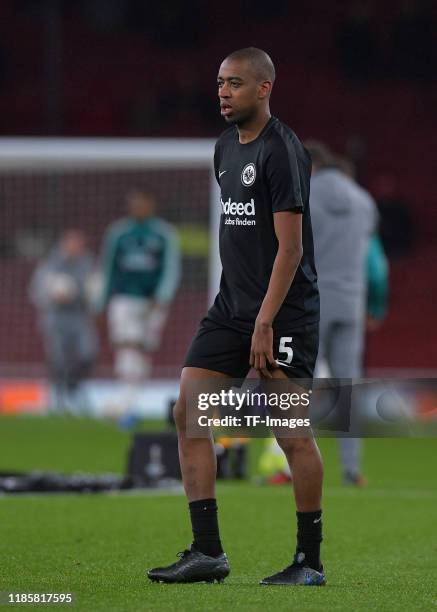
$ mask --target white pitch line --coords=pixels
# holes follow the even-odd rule
[[[386,488],[379,489],[369,488],[329,487],[325,487],[323,494],[324,496],[341,497],[360,497],[364,498],[369,497],[405,498],[412,499],[418,498],[425,499],[437,499],[437,490],[427,489],[384,489]]]

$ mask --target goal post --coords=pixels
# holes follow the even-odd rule
[[[213,162],[214,141],[210,139],[129,139],[107,138],[0,138],[0,270],[2,281],[0,300],[0,377],[38,375],[43,372],[43,357],[42,344],[37,332],[36,314],[28,299],[28,283],[36,265],[63,231],[74,227],[86,233],[91,251],[97,258],[105,228],[113,221],[125,215],[125,196],[131,189],[142,189],[155,194],[157,202],[157,214],[174,225],[180,236],[183,260],[183,276],[180,288],[171,311],[161,348],[156,355],[156,376],[173,377],[179,372],[183,355],[199,321],[217,292],[220,270],[218,247],[219,203],[219,189],[214,177]],[[109,375],[110,360],[108,349],[103,338],[98,370],[101,375]]]

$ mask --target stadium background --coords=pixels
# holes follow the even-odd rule
[[[434,369],[437,359],[437,331],[432,324],[437,287],[430,280],[437,258],[437,229],[434,188],[437,85],[435,12],[432,3],[364,2],[312,3],[302,6],[279,0],[270,3],[241,1],[233,3],[231,23],[220,8],[201,3],[166,2],[161,5],[121,0],[68,3],[57,0],[36,1],[4,1],[0,26],[0,133],[5,136],[216,137],[223,127],[217,108],[215,80],[219,60],[231,49],[253,43],[269,50],[277,64],[278,77],[272,101],[274,113],[293,127],[301,138],[317,137],[357,161],[360,180],[381,203],[383,238],[390,257],[391,286],[389,315],[382,329],[369,338],[366,361],[369,368]],[[158,194],[161,215],[197,236],[202,244],[195,253],[184,251],[184,281],[174,306],[167,337],[179,338],[170,363],[163,348],[156,358],[157,373],[176,375],[185,347],[206,305],[205,231],[208,221],[206,174],[184,171],[164,177],[162,173],[81,173],[60,177],[0,173],[2,216],[0,266],[3,287],[0,305],[0,373],[21,374],[25,371],[41,372],[42,348],[35,330],[34,313],[27,299],[26,286],[38,251],[44,250],[61,230],[73,223],[85,230],[95,251],[99,246],[103,228],[123,212],[123,196],[131,184],[147,185]],[[99,367],[109,366],[109,355],[105,347]]]
[[[231,50],[252,44],[268,50],[277,65],[278,76],[271,109],[303,138],[316,137],[356,160],[359,179],[380,202],[382,236],[390,262],[389,314],[382,328],[368,338],[366,368],[372,374],[435,376],[437,357],[437,331],[435,325],[437,237],[434,148],[437,131],[437,13],[433,1],[338,2],[234,1],[231,7],[201,1],[153,3],[139,0],[3,0],[0,9],[0,134],[4,137],[143,137],[215,138],[223,128],[217,105],[215,78],[220,61]],[[42,347],[26,289],[36,261],[63,229],[73,225],[85,230],[96,253],[105,227],[123,212],[125,192],[133,185],[150,187],[159,197],[160,213],[179,227],[183,251],[183,278],[156,361],[154,377],[176,377],[185,348],[208,303],[209,174],[195,169],[100,171],[95,168],[58,174],[0,170],[0,395],[3,408],[10,405],[9,383],[18,379],[39,380],[44,376]],[[76,589],[86,609],[158,609],[198,605],[197,595],[180,590],[144,594],[143,568],[164,560],[189,537],[182,498],[116,499],[59,496],[55,499],[1,499],[0,524],[9,526],[2,539],[7,560],[0,569],[1,588],[30,589]],[[327,471],[327,557],[335,586],[327,595],[303,595],[295,602],[302,610],[327,609],[430,609],[436,602],[430,570],[435,552],[429,536],[435,529],[435,442],[431,440],[366,440],[365,469],[371,483],[367,491],[341,491],[333,441],[321,441]],[[2,417],[0,425],[0,470],[123,471],[130,435],[112,425],[84,419]],[[272,542],[283,536],[279,528],[260,518],[258,507],[272,508],[279,518],[287,509],[284,490],[272,493],[245,483],[220,488],[225,536],[234,549],[236,577],[218,603],[210,594],[202,595],[205,609],[291,607],[287,594],[252,595],[248,585],[277,563]],[[260,567],[250,558],[253,575],[246,569],[251,548],[241,542],[234,518],[244,504],[248,511],[243,527],[245,542],[252,540],[254,527],[262,523],[259,546],[264,546]],[[110,354],[101,324],[102,350],[95,376],[111,376]],[[169,338],[178,340],[170,356],[165,348]],[[254,472],[260,447],[255,444],[251,461]]]

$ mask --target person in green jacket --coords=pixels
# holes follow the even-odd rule
[[[159,347],[162,333],[168,314],[169,308],[179,285],[181,270],[179,243],[174,227],[155,215],[156,202],[153,194],[133,190],[127,197],[129,216],[110,225],[105,234],[101,258],[102,290],[100,310],[107,309],[109,336],[115,352],[115,373],[120,380],[136,386],[151,374],[151,354]]]

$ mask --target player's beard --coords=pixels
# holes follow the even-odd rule
[[[242,112],[238,113],[234,116],[228,117],[224,117],[226,122],[231,125],[235,125],[239,128],[245,127],[245,125],[251,121],[255,113],[251,111]]]

